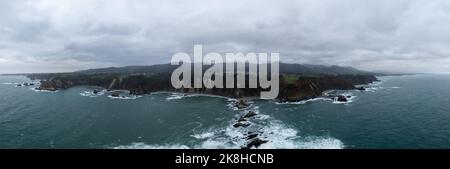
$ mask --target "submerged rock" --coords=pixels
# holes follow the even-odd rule
[[[359,87],[355,89],[358,89],[356,90],[364,91],[367,89],[363,87]]]
[[[247,118],[253,117],[253,116],[257,115],[254,111],[250,111],[244,115],[240,117],[239,116],[238,123],[237,123],[232,126],[237,127],[246,127],[251,124],[247,123],[245,122],[247,122]]]
[[[120,93],[118,92],[112,92],[111,95],[111,97],[120,97]]]
[[[251,124],[250,123],[240,122],[237,123],[232,126],[236,128],[241,127],[247,127]]]
[[[97,90],[95,90],[94,89],[93,94],[98,94],[100,92]]]
[[[53,87],[41,87],[43,86],[35,88],[37,90],[53,91],[57,91],[57,89]]]
[[[241,99],[239,101],[234,103],[234,106],[238,108],[239,109],[244,109],[248,107],[249,106],[251,105],[245,100]]]
[[[251,134],[247,136],[247,139],[250,140],[257,137],[259,135],[257,134]]]
[[[238,120],[238,122],[243,122],[248,121],[244,118],[246,117],[241,116]]]
[[[243,118],[249,118],[257,115],[257,113],[253,111],[249,111],[248,113],[243,116]]]
[[[262,140],[258,138],[256,138],[254,139],[248,143],[245,147],[242,148],[245,149],[249,149],[253,147],[257,148],[261,145],[268,142],[268,140]]]

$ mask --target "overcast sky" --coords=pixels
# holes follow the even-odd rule
[[[351,66],[367,70],[379,70],[409,72],[450,72],[450,1],[446,0],[300,0],[296,1],[230,0],[217,1],[209,0],[91,0],[0,0],[0,73],[31,72],[59,72],[101,67],[168,63],[175,52],[192,52],[194,44],[204,44],[204,51],[225,52],[279,52],[282,62]]]

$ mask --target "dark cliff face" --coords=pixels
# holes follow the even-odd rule
[[[109,90],[116,90],[120,89],[129,90],[133,94],[144,94],[156,91],[165,90],[171,90],[170,80],[170,76],[166,76],[139,74],[135,75],[113,74],[77,74],[65,74],[53,75],[51,78],[42,80],[41,83],[40,89],[44,90],[55,89],[66,89],[75,86],[95,86],[102,87]]]
[[[120,89],[129,90],[131,94],[140,95],[158,91],[173,91],[187,93],[198,93],[218,95],[237,98],[242,97],[259,97],[262,90],[261,88],[248,88],[248,74],[247,77],[247,88],[216,88],[210,89],[204,88],[174,89],[171,84],[171,72],[178,67],[167,64],[162,65],[144,66],[131,66],[119,68],[114,68],[94,69],[70,73],[36,74],[31,74],[27,76],[32,79],[42,79],[41,86],[37,89],[46,90],[53,90],[66,89],[75,86],[98,86],[110,90]],[[314,98],[320,96],[325,90],[344,90],[355,89],[355,85],[370,83],[377,80],[375,76],[369,72],[359,70],[349,67],[310,65],[289,64],[280,63],[280,86],[278,99],[282,101],[295,101]],[[204,72],[209,66],[203,66]]]
[[[367,84],[378,80],[374,75],[321,75],[309,76],[289,75],[285,74],[285,75],[280,76],[280,93],[278,97],[279,101],[298,101],[315,98],[322,95],[323,92],[329,90],[349,90],[356,89],[355,85]]]
[[[46,90],[53,90],[66,89],[75,86],[97,86],[112,90],[121,89],[130,91],[130,94],[140,95],[147,94],[151,92],[162,91],[173,91],[187,93],[195,93],[210,94],[236,98],[245,97],[260,97],[260,92],[264,89],[258,88],[221,88],[215,88],[211,89],[203,88],[193,89],[195,88],[177,89],[173,88],[170,81],[170,73],[152,74],[135,74],[131,75],[123,74],[83,74],[77,73],[75,74],[64,74],[54,75],[47,79],[42,81],[41,86],[37,89]],[[324,91],[333,89],[340,90],[346,90],[355,89],[355,85],[370,83],[377,80],[375,76],[371,75],[314,75],[310,76],[290,74],[282,74],[280,77],[280,90],[278,100],[283,101],[296,101],[314,98],[322,95]]]

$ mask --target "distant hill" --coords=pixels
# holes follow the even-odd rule
[[[74,73],[91,74],[111,74],[109,73],[118,74],[126,74],[147,73],[157,73],[155,74],[170,72],[177,68],[179,66],[167,64],[157,64],[159,65],[141,66],[135,66],[115,67],[101,68],[95,69],[91,69],[74,72]]]
[[[317,75],[372,75],[377,74],[371,72],[360,70],[350,67],[332,66],[314,65],[292,64],[280,63],[279,68],[280,66],[280,74],[294,74]],[[95,69],[91,69],[80,71],[74,73],[91,74],[111,74],[109,73],[118,74],[128,74],[149,73],[153,73],[157,74],[171,72],[179,66],[167,64],[157,64],[159,65],[143,66],[137,66],[115,67],[103,68]],[[204,69],[207,69],[208,67],[204,65]]]
[[[369,75],[374,74],[374,73],[367,71],[359,70],[355,68],[351,67],[345,67],[333,65],[333,66],[316,65],[304,64],[306,65],[298,64],[291,64],[281,63],[280,66],[280,73],[293,74],[316,74],[337,75]]]

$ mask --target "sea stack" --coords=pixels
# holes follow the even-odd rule
[[[344,95],[340,95],[337,97],[337,101],[342,102],[348,102],[348,101],[347,97],[343,96]]]
[[[119,97],[120,95],[120,93],[116,91],[111,93],[111,97]]]

